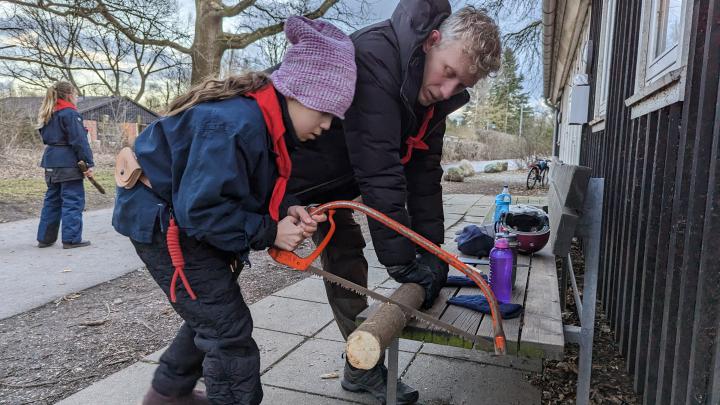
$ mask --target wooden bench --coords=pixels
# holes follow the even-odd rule
[[[524,305],[524,312],[520,317],[503,321],[507,342],[507,355],[531,358],[562,359],[564,352],[564,340],[557,273],[554,256],[549,245],[542,250],[532,255],[519,255],[516,281],[511,302]],[[493,335],[491,317],[472,310],[446,303],[449,297],[468,294],[482,294],[478,288],[466,287],[444,287],[432,308],[424,312],[473,334],[492,340]],[[472,343],[443,330],[413,320],[408,323],[399,338],[470,349],[486,350],[489,345],[476,345],[474,348]],[[453,232],[471,223],[483,223],[488,216],[491,222],[495,206],[490,206],[484,214],[470,209],[469,221],[463,221],[462,217],[454,226],[448,229],[445,248],[458,254]],[[388,404],[392,404],[393,392],[397,379],[397,355],[398,346],[396,338],[388,349]],[[358,315],[356,321],[360,324],[377,310],[377,305],[373,305]],[[542,198],[532,198],[521,202],[544,206],[546,201]],[[378,290],[388,296],[393,293],[395,288],[386,284]],[[486,274],[490,271],[486,265],[477,267]],[[450,275],[460,275],[463,273],[451,268]]]

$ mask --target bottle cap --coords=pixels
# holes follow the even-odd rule
[[[502,238],[495,241],[495,248],[505,249],[509,248],[509,244],[507,239],[503,238]]]

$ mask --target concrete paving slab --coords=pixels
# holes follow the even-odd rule
[[[271,405],[276,404],[289,404],[302,405],[306,404],[319,405],[352,404],[357,404],[357,402],[351,402],[336,398],[330,398],[298,391],[281,388],[267,385],[263,385],[263,390],[264,394],[262,403]]]
[[[0,320],[32,309],[67,295],[116,278],[144,266],[127,237],[117,234],[111,226],[112,208],[83,212],[83,238],[91,241],[92,245],[84,248],[64,250],[60,241],[51,247],[40,249],[35,246],[38,219],[31,219],[0,224],[0,294],[3,298],[3,305],[0,305]]]
[[[413,361],[403,378],[406,383],[420,391],[420,403],[459,404],[481,404],[524,405],[541,404],[541,391],[526,380],[523,372],[519,370],[492,366],[483,364],[436,356],[431,356],[419,354]]]
[[[328,303],[324,282],[320,279],[316,278],[307,278],[303,280],[274,293],[274,296],[298,299],[322,303]]]
[[[57,403],[59,405],[86,405],[90,404],[119,405],[138,404],[141,399],[150,386],[151,381],[156,365],[142,362],[138,362],[124,369]]]
[[[369,394],[350,393],[342,389],[338,379],[323,379],[319,377],[324,374],[334,372],[342,373],[345,360],[340,356],[344,349],[344,343],[318,339],[310,339],[268,371],[263,376],[263,382],[272,386],[299,391],[366,404],[378,404]],[[414,354],[400,351],[399,358],[399,365],[401,370],[407,367]]]
[[[334,318],[328,304],[324,304],[288,298],[269,296],[249,306],[250,308],[255,327],[265,329],[281,332],[297,334],[305,336],[311,336],[328,324]]]
[[[261,373],[270,367],[293,350],[307,338],[297,335],[261,329],[257,327],[253,329],[253,337],[259,346],[261,362],[260,367]]]
[[[542,371],[542,359],[530,359],[510,355],[506,356],[495,356],[494,354],[477,350],[471,350],[429,343],[425,343],[419,351],[420,354],[442,356],[456,359],[476,362],[501,367],[512,368],[520,370],[538,373]]]

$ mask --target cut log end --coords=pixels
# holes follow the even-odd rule
[[[369,370],[377,364],[383,352],[380,341],[370,332],[360,330],[354,332],[348,337],[346,350],[348,362],[354,367],[360,369]]]

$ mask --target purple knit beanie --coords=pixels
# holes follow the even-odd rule
[[[271,79],[276,89],[284,96],[294,98],[306,107],[331,114],[343,120],[346,111],[350,106],[354,95],[356,78],[356,66],[354,56],[354,47],[349,37],[336,27],[328,22],[312,20],[299,16],[293,16],[286,20],[284,29],[288,40],[292,45],[285,54],[281,66],[271,74]]]

